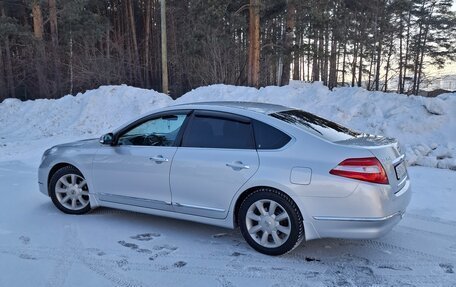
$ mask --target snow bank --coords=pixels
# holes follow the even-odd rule
[[[436,98],[410,97],[393,93],[370,92],[360,88],[338,88],[331,91],[320,83],[293,82],[289,85],[282,87],[271,86],[259,89],[224,85],[214,85],[195,89],[175,101],[163,94],[153,91],[124,86],[105,86],[74,96],[66,96],[57,100],[39,100],[22,102],[10,98],[0,103],[0,156],[17,157],[18,149],[13,147],[21,144],[25,145],[24,140],[40,141],[42,146],[61,141],[85,137],[97,137],[130,119],[157,108],[177,103],[230,100],[274,103],[303,109],[360,131],[398,138],[406,152],[408,164],[444,168],[456,169],[456,94],[443,94]]]
[[[120,86],[102,86],[97,89],[88,91],[82,94],[80,93],[75,96],[68,95],[60,99],[43,99],[22,102],[17,99],[6,99],[0,105],[0,118],[1,128],[0,135],[7,138],[22,137],[28,139],[38,139],[45,137],[60,135],[80,135],[93,134],[97,137],[100,132],[111,129],[119,124],[150,110],[168,105],[172,102],[171,98],[163,94],[154,91],[130,87],[124,85]]]

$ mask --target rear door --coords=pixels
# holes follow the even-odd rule
[[[195,111],[192,116],[183,135],[182,142],[173,159],[170,176],[172,199],[175,211],[183,213],[214,218],[225,218],[227,214],[231,201],[237,191],[254,175],[258,168],[259,161],[255,146],[252,125],[249,119],[232,114],[208,111]]]

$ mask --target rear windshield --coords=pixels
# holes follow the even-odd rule
[[[289,110],[270,114],[270,116],[281,120],[288,123],[296,126],[304,130],[317,136],[332,142],[340,141],[355,138],[361,135],[361,134],[350,129],[328,120],[317,116],[313,114],[300,110]]]

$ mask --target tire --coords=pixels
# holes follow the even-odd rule
[[[260,188],[247,196],[241,204],[238,213],[239,224],[242,235],[249,245],[256,250],[261,253],[275,256],[284,254],[291,251],[301,243],[304,237],[304,229],[302,216],[297,206],[292,199],[285,194],[275,189],[269,188]]]
[[[76,168],[72,166],[65,166],[56,171],[52,176],[49,183],[49,194],[55,206],[64,213],[71,214],[84,214],[90,211],[91,209],[89,198],[89,193],[88,186],[81,172]]]

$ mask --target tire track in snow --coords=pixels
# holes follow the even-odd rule
[[[433,223],[437,223],[446,225],[451,226],[456,228],[456,221],[446,220],[437,217],[433,217],[427,216],[411,213],[406,213],[406,217],[409,217],[417,219],[424,221]]]
[[[63,248],[57,251],[58,259],[55,264],[52,272],[50,278],[46,282],[46,287],[57,287],[64,286],[65,281],[71,268],[73,264],[75,259],[73,255],[76,250],[75,249],[73,244],[71,244],[76,233],[68,224],[64,228],[63,240],[62,241],[61,246],[66,246],[66,248]]]

